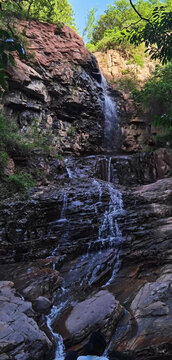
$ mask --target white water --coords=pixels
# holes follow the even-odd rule
[[[63,339],[61,335],[53,332],[53,330],[51,326],[54,319],[55,317],[56,319],[59,313],[60,315],[61,310],[64,308],[67,303],[67,301],[63,303],[58,307],[54,306],[53,307],[50,314],[47,317],[47,325],[53,336],[55,340],[56,345],[57,343],[56,350],[54,360],[64,360],[65,356],[65,350],[63,342]]]
[[[107,181],[110,182],[111,180],[111,158],[110,156],[108,160],[107,158],[108,162],[108,177]]]
[[[121,230],[119,229],[118,220],[118,216],[123,214],[123,205],[121,192],[114,188],[114,186],[109,183],[108,182],[107,187],[109,192],[110,198],[109,202],[108,207],[103,215],[99,229],[98,239],[103,243],[108,240],[108,241],[112,247],[114,243],[119,243],[123,241]]]
[[[118,123],[118,117],[115,103],[112,97],[109,92],[109,87],[106,80],[104,76],[102,74],[102,80],[101,85],[103,92],[104,101],[103,104],[103,110],[105,118],[104,131],[104,145],[107,150],[112,151],[116,148],[118,139],[119,128]]]
[[[109,248],[113,248],[114,253],[116,257],[114,267],[110,279],[103,285],[105,286],[109,285],[114,279],[120,267],[120,252],[119,247],[123,240],[122,234],[118,222],[118,217],[124,214],[123,208],[122,195],[110,182],[112,181],[112,172],[111,157],[106,157],[106,179],[107,183],[103,182],[103,184],[95,178],[93,181],[93,194],[98,190],[98,201],[95,205],[95,213],[100,220],[97,238],[95,242],[99,243],[99,252],[96,253],[96,256],[101,255],[101,251],[108,246]],[[117,146],[117,140],[119,132],[118,123],[118,118],[115,103],[109,93],[108,85],[103,75],[101,85],[104,99],[103,104],[103,109],[105,118],[104,135],[104,146],[109,151],[113,151]],[[47,324],[55,339],[57,346],[54,360],[64,360],[65,355],[65,351],[62,337],[58,334],[53,333],[52,326],[51,326],[54,319],[59,315],[61,311],[66,305],[67,301],[61,303],[59,307],[53,307],[51,312],[47,319]],[[91,277],[87,278],[89,273],[86,274],[80,282],[80,286],[87,282],[91,286],[94,281],[101,266],[101,263],[95,261],[94,253],[89,252],[91,249],[92,242],[90,241],[88,249],[88,253],[81,257],[80,262],[88,260],[89,270],[93,269]],[[66,218],[66,213],[68,202],[67,194],[64,192],[63,204],[59,221],[64,221],[69,222]],[[70,179],[81,177],[81,175],[77,169],[71,170],[67,165],[67,158],[65,161],[67,174]],[[107,191],[109,194],[109,202],[105,207],[104,212],[100,217],[99,210],[104,205],[102,200],[103,190]],[[59,246],[51,253],[55,254],[59,247]],[[74,267],[72,272],[78,271],[77,267]],[[67,233],[63,234],[66,236]]]
[[[68,159],[65,159],[66,169],[68,176],[70,179],[74,178],[74,176],[72,172],[68,166],[67,165]]]
[[[66,223],[68,222],[66,217],[67,203],[68,197],[66,191],[63,196],[63,201],[61,213],[60,219],[57,220],[58,223]],[[51,256],[56,256],[59,250],[59,243],[57,246],[52,252]],[[62,237],[66,237],[68,234],[68,229],[66,226],[66,231],[64,233]],[[53,269],[55,270],[55,262],[53,265]]]
[[[59,219],[64,220],[65,219],[66,221],[66,217],[67,203],[67,195],[68,194],[64,193],[63,198],[63,204],[61,212],[61,218]]]

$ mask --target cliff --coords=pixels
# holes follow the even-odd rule
[[[76,349],[81,353],[90,333],[98,327],[105,334],[110,358],[114,349],[130,353],[136,360],[170,360],[172,352],[171,346],[172,338],[171,246],[172,228],[172,180],[170,176],[172,164],[172,153],[170,149],[159,149],[153,152],[145,152],[141,151],[148,142],[150,131],[141,121],[137,126],[134,112],[128,106],[128,100],[115,89],[103,88],[101,74],[95,58],[85,49],[82,39],[72,30],[67,27],[58,28],[54,25],[32,21],[28,24],[24,22],[20,25],[25,27],[28,40],[30,61],[26,63],[16,58],[16,67],[9,68],[9,91],[3,95],[3,111],[15,120],[24,145],[32,144],[35,136],[38,142],[48,138],[48,152],[34,146],[26,153],[12,148],[10,162],[6,169],[6,178],[26,170],[36,178],[36,183],[24,196],[20,194],[4,199],[1,190],[0,217],[0,321],[1,325],[0,342],[0,357],[4,360],[23,360],[64,359],[62,335],[66,349]],[[111,143],[109,139],[108,152],[104,150],[105,108],[106,96],[106,110],[112,109],[113,97],[117,102],[117,111],[111,113],[119,115],[121,121],[118,129],[127,127],[130,131],[130,145],[126,137],[113,152],[108,153]],[[116,137],[121,137],[121,131],[117,132]]]
[[[99,151],[102,143],[103,114],[100,102],[101,90],[96,80],[100,81],[100,73],[96,60],[85,48],[82,39],[71,29],[66,26],[60,28],[51,24],[32,21],[28,25],[25,21],[19,26],[25,29],[27,41],[29,42],[27,54],[30,63],[22,62],[16,58],[16,66],[9,69],[9,91],[3,96],[3,106],[6,114],[15,119],[23,136],[27,136],[35,122],[40,130],[51,137],[51,144],[60,152],[65,152],[86,153]],[[88,129],[88,118],[89,120],[89,132]]]

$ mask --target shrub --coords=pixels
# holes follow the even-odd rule
[[[136,100],[142,103],[143,107],[153,118],[156,122],[155,125],[158,125],[158,120],[164,126],[166,122],[170,119],[172,112],[172,104],[171,100],[172,96],[172,62],[164,66],[157,65],[155,70],[152,76],[146,83],[143,88],[139,91],[134,90],[133,95]]]
[[[128,77],[124,77],[126,78],[122,78],[112,83],[115,83],[116,87],[116,89],[120,90],[131,91],[136,88],[137,84],[138,86],[138,81],[134,78]]]
[[[1,177],[4,172],[4,169],[8,163],[9,159],[9,154],[8,156],[7,152],[3,151],[0,151],[0,175]]]
[[[17,174],[9,176],[5,178],[5,181],[9,188],[10,189],[14,192],[19,191],[24,191],[28,192],[31,187],[35,186],[35,182],[30,174],[26,173],[19,173],[21,174]]]

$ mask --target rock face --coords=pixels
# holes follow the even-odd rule
[[[139,151],[145,151],[150,150],[155,143],[155,137],[158,133],[158,129],[153,127],[152,122],[152,118],[149,116],[144,114],[140,106],[136,103],[131,95],[131,88],[126,84],[131,82],[132,87],[138,87],[134,83],[138,83],[142,86],[150,77],[155,67],[155,63],[148,58],[144,58],[144,62],[140,65],[135,62],[131,54],[126,50],[120,51],[116,49],[111,49],[106,52],[98,52],[94,53],[95,56],[102,71],[110,83],[112,88],[113,88],[112,95],[118,105],[119,111],[118,110],[119,121],[123,136],[123,140],[121,144],[121,149],[126,153],[133,153]]]
[[[4,95],[3,102],[5,112],[10,116],[16,119],[22,134],[28,136],[33,134],[33,130],[36,125],[41,132],[48,135],[51,139],[51,144],[60,152],[73,152],[79,154],[85,152],[96,152],[100,150],[103,132],[103,116],[100,98],[102,94],[102,90],[98,82],[102,80],[96,60],[85,48],[82,39],[71,29],[66,26],[59,28],[55,25],[31,21],[30,23],[23,22],[20,26],[25,28],[27,38],[29,42],[29,49],[34,51],[34,57],[28,65],[16,58],[16,67],[9,68],[9,92]]]
[[[95,55],[100,67],[105,75],[110,79],[114,79],[115,81],[122,77],[125,73],[128,74],[133,72],[140,81],[145,82],[150,76],[155,67],[155,63],[148,58],[147,59],[146,58],[142,67],[132,60],[132,55],[124,51],[119,51],[115,49],[111,49],[106,52],[107,53],[100,52],[96,52]]]
[[[114,342],[114,346],[123,351],[130,350],[134,350],[137,359],[170,359],[171,353],[171,348],[169,344],[171,341],[171,292],[170,287],[172,277],[171,258],[172,218],[171,219],[172,209],[172,180],[170,178],[160,180],[152,184],[145,185],[137,188],[131,196],[133,200],[125,198],[128,209],[124,227],[129,240],[124,243],[123,264],[113,285],[113,291],[118,294],[117,298],[124,303],[132,315],[132,321],[131,318],[126,322],[132,326],[126,332],[122,330],[120,337],[117,332],[124,328],[125,321],[119,325]]]
[[[109,351],[116,349],[134,353],[137,360],[170,360],[172,351],[171,346],[172,335],[171,320],[171,285],[172,191],[172,178],[170,178],[172,161],[171,150],[163,148],[153,152],[130,155],[112,155],[102,154],[103,123],[102,102],[102,89],[99,84],[100,74],[96,61],[85,49],[82,40],[71,30],[66,27],[60,29],[53,25],[31,22],[26,31],[32,49],[36,49],[36,54],[31,66],[16,59],[17,68],[9,68],[9,92],[4,95],[3,102],[6,113],[15,118],[19,125],[21,133],[27,137],[34,135],[33,127],[49,137],[56,152],[65,153],[65,159],[40,159],[37,153],[32,160],[36,169],[38,164],[49,174],[49,181],[32,189],[29,198],[17,198],[1,201],[0,206],[0,281],[1,279],[0,296],[2,333],[0,355],[3,360],[9,360],[54,359],[54,354],[50,353],[53,345],[39,328],[34,319],[47,331],[44,314],[48,314],[47,326],[59,342],[58,332],[63,335],[67,349],[74,347],[81,352],[91,332],[98,327],[103,331],[109,343]],[[10,174],[15,171],[15,162],[11,159],[6,171]],[[136,127],[131,138],[140,136],[139,144],[144,139]],[[136,145],[130,137],[127,141],[129,152]],[[18,297],[9,281],[13,281],[18,293],[24,297],[25,301]],[[67,157],[67,153],[75,153],[77,156]],[[89,156],[78,157],[88,151]],[[35,312],[27,301],[32,301]]]
[[[33,358],[39,360],[44,359],[48,356],[50,356],[50,351],[52,348],[52,344],[43,331],[40,330],[37,324],[31,317],[33,314],[31,303],[26,302],[16,295],[12,282],[0,282],[0,351],[0,358],[2,359],[9,360],[13,359],[14,360],[28,360]]]
[[[109,182],[117,186],[136,186],[139,184],[147,184],[169,174],[171,163],[171,151],[161,149],[153,153],[143,153],[130,156],[116,156],[108,157],[104,156],[79,158],[74,158],[66,160],[66,168],[63,174],[64,176],[65,185],[50,185],[37,190],[29,200],[25,200],[8,202],[1,202],[0,209],[1,226],[0,243],[0,254],[2,263],[6,263],[19,261],[40,259],[41,257],[50,256],[55,248],[60,249],[61,255],[71,257],[77,251],[78,255],[88,248],[90,241],[93,243],[98,237],[99,228],[101,223],[104,212],[108,207],[110,200],[110,190],[106,182],[109,176]],[[119,223],[123,224],[123,215],[121,211],[119,215]],[[38,271],[40,278],[44,274],[36,268],[35,273]],[[45,278],[51,276],[51,274],[45,273]],[[66,243],[71,244],[66,249]],[[39,293],[38,296],[43,294]]]

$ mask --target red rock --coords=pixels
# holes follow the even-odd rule
[[[55,62],[67,61],[71,61],[76,64],[81,63],[90,59],[91,57],[90,53],[85,49],[84,43],[80,36],[72,29],[65,25],[60,29],[55,25],[46,23],[42,23],[34,21],[29,22],[23,21],[20,26],[25,29],[27,38],[31,41],[30,49],[35,51],[35,56],[34,61],[39,65],[49,67]]]

